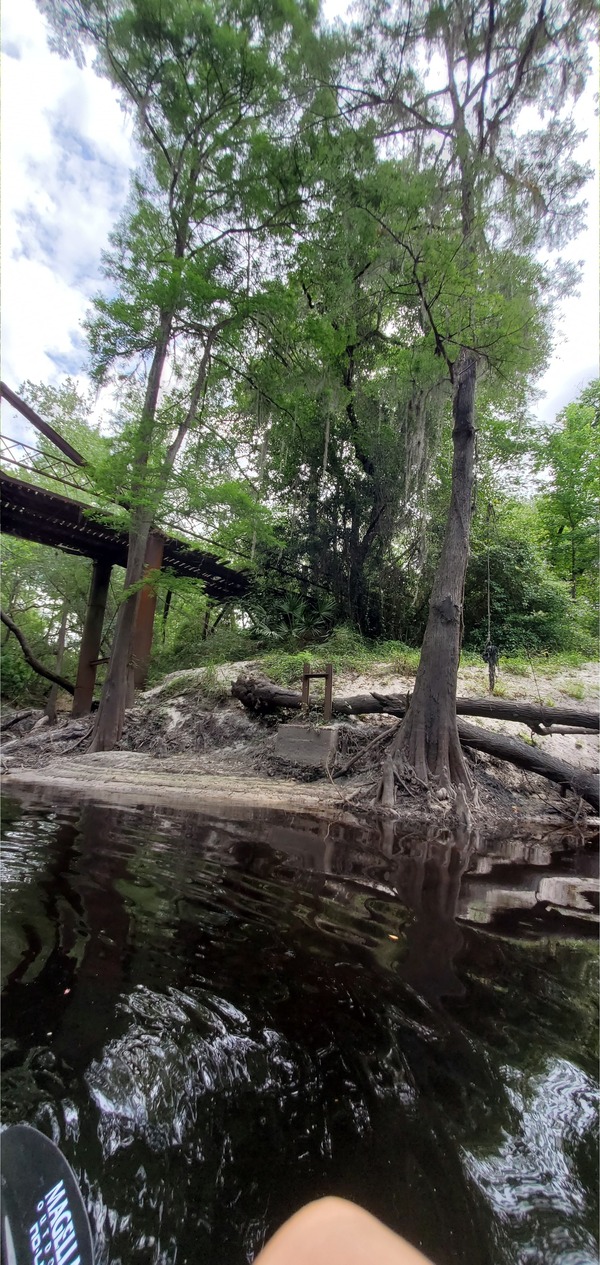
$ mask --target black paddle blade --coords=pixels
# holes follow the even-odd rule
[[[24,1125],[9,1126],[0,1135],[0,1158],[2,1201],[2,1265],[93,1265],[93,1250],[89,1222],[77,1183],[69,1164],[53,1142],[34,1128]]]

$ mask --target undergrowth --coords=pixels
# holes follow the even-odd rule
[[[278,684],[289,686],[300,684],[305,661],[309,663],[312,671],[322,671],[327,663],[332,663],[334,674],[379,674],[379,664],[386,675],[415,677],[421,650],[399,641],[367,642],[354,628],[344,625],[333,630],[328,638],[307,645],[290,640],[285,646],[274,649],[245,632],[226,628],[218,630],[204,642],[186,645],[184,653],[156,656],[152,666],[149,684],[158,684],[169,672],[203,668],[206,676],[202,692],[208,697],[220,697],[222,686],[212,671],[223,663],[248,662],[251,670],[264,674]],[[533,680],[534,675],[551,676],[580,668],[587,660],[585,655],[573,652],[529,655],[525,652],[500,657],[500,672]],[[460,667],[479,667],[482,673],[482,688],[487,686],[487,673],[480,654],[463,650]],[[184,677],[169,683],[165,696],[172,696],[198,688]],[[322,693],[323,683],[316,681],[312,688]],[[502,684],[495,692],[501,696]],[[581,688],[574,681],[573,689]],[[572,697],[584,697],[575,692]]]
[[[572,680],[568,680],[560,687],[560,693],[576,700],[583,700],[585,697],[585,688],[581,682]]]
[[[300,682],[302,676],[304,663],[309,663],[312,671],[323,671],[326,664],[332,663],[334,674],[363,674],[370,671],[378,664],[385,665],[394,675],[415,675],[419,663],[420,651],[397,641],[368,643],[351,629],[344,627],[335,630],[327,640],[303,649],[292,649],[271,651],[260,655],[258,661],[261,670],[278,684],[289,685]],[[315,682],[316,691],[322,683]]]
[[[560,652],[528,656],[526,651],[503,658],[502,655],[500,661],[505,670],[517,676],[528,677],[532,675],[532,665],[537,674],[548,676],[556,675],[569,669],[579,669],[590,660],[590,656],[579,652]]]
[[[188,670],[174,677],[165,684],[160,693],[160,702],[175,698],[179,698],[192,694],[200,694],[203,699],[215,704],[221,702],[225,702],[230,695],[230,685],[218,676],[215,664],[209,664],[200,671]]]

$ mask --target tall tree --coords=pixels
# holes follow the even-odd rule
[[[136,111],[139,139],[146,155],[145,167],[134,182],[130,205],[104,264],[113,297],[98,299],[88,330],[96,374],[101,380],[117,367],[130,373],[140,359],[144,367],[142,405],[130,429],[129,491],[130,519],[126,586],[129,593],[120,610],[93,741],[93,750],[111,749],[121,734],[126,701],[132,690],[132,635],[147,543],[156,509],[185,440],[200,416],[215,346],[224,330],[245,318],[252,301],[252,280],[259,241],[264,246],[270,234],[288,230],[300,204],[292,135],[307,102],[306,64],[315,48],[312,0],[290,3],[220,0],[210,4],[187,0],[72,0],[42,0],[61,50],[95,46],[101,67]],[[187,385],[187,406],[173,429],[161,405],[161,391],[166,373],[177,375]]]
[[[432,591],[420,665],[410,707],[396,745],[396,757],[406,759],[424,782],[471,787],[457,735],[455,701],[462,628],[462,610],[473,500],[476,432],[475,412],[478,376],[492,363],[499,313],[494,310],[497,296],[509,301],[519,293],[522,277],[506,275],[501,289],[491,282],[498,250],[521,255],[544,243],[556,246],[568,238],[581,224],[581,209],[575,199],[587,175],[572,157],[579,138],[566,111],[584,87],[596,6],[589,0],[544,0],[534,5],[491,0],[428,0],[408,6],[378,2],[366,11],[371,38],[368,84],[360,85],[357,74],[345,90],[346,110],[371,107],[381,136],[411,148],[416,162],[429,161],[433,152],[441,190],[456,197],[457,256],[465,283],[456,289],[462,301],[447,316],[418,256],[424,316],[433,331],[440,359],[445,363],[452,392],[453,471],[451,497],[444,542]],[[473,303],[491,304],[487,339],[474,338]],[[519,328],[505,323],[499,337],[527,344],[531,309]],[[531,368],[541,368],[534,344]]]
[[[337,144],[327,182],[327,194],[297,248],[287,284],[272,293],[269,309],[261,319],[251,357],[242,363],[240,401],[250,426],[260,417],[264,470],[270,493],[283,498],[288,512],[283,534],[288,562],[310,559],[310,578],[328,587],[335,600],[338,617],[355,623],[368,636],[398,635],[401,577],[392,544],[401,528],[418,516],[419,500],[423,500],[439,409],[435,391],[439,372],[432,342],[426,339],[419,321],[419,301],[411,282],[411,260],[399,261],[393,243],[382,235],[377,222],[354,202],[368,175],[369,187],[394,186],[399,214],[411,223],[421,219],[430,189],[424,179],[414,180],[409,170],[378,166],[373,152],[368,160],[352,151],[345,181],[341,176],[343,147]],[[382,591],[382,572],[395,576],[388,595]]]

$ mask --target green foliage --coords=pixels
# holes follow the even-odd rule
[[[492,639],[502,652],[512,653],[526,647],[531,651],[566,649],[573,644],[573,609],[566,587],[554,577],[533,544],[523,539],[507,536],[490,547],[489,555]],[[464,602],[465,646],[470,649],[483,651],[487,637],[487,552],[471,556],[468,568]]]
[[[260,664],[266,674],[278,683],[287,685],[297,683],[302,676],[304,662],[309,662],[313,671],[323,671],[326,663],[332,663],[334,673],[355,674],[378,672],[383,663],[391,673],[414,674],[418,666],[420,652],[398,642],[368,642],[352,627],[343,625],[334,629],[326,641],[314,647],[308,646],[304,649],[263,653],[260,657]],[[317,693],[321,692],[319,682],[314,682]]]
[[[3,628],[2,644],[1,687],[1,698],[15,705],[32,703],[36,705],[40,705],[48,691],[48,683],[44,681],[28,667],[23,657],[21,649],[15,638],[11,636],[4,640],[7,630]]]
[[[67,376],[59,387],[27,380],[19,388],[19,395],[27,402],[76,450],[93,469],[96,463],[102,459],[106,449],[107,440],[90,421],[93,411],[93,396],[91,392],[84,393],[75,380]],[[37,435],[36,441],[40,451],[61,458],[60,454],[53,443],[42,435]]]
[[[226,701],[230,696],[230,684],[221,678],[217,672],[214,663],[211,663],[201,671],[185,676],[176,676],[167,682],[160,692],[161,701],[193,694],[198,695],[213,706]]]
[[[278,644],[312,642],[326,636],[330,630],[335,612],[335,604],[331,596],[326,593],[317,590],[304,597],[297,593],[278,594],[265,592],[249,604],[249,612],[256,638],[266,644]]]
[[[75,679],[81,634],[86,609],[92,565],[88,559],[77,557],[49,547],[5,535],[3,539],[3,563],[1,579],[1,607],[8,612],[23,633],[34,654],[49,668],[55,668],[56,641],[64,605],[68,613],[64,659],[61,674],[71,681]],[[49,692],[49,683],[38,676],[25,663],[20,646],[6,628],[2,625],[2,696],[13,702],[42,699]],[[108,597],[101,654],[106,654],[122,589],[122,571],[115,567]]]
[[[574,284],[573,271],[540,263],[539,246],[567,240],[578,227],[584,173],[574,157],[577,140],[566,111],[586,81],[592,0],[546,9],[543,23],[533,6],[366,2],[356,24],[330,35],[319,29],[313,0],[219,0],[191,4],[187,0],[39,0],[60,50],[80,57],[88,46],[134,116],[144,158],[103,262],[107,281],[87,324],[92,372],[117,393],[114,415],[90,426],[91,404],[69,380],[59,390],[25,383],[26,396],[86,457],[107,518],[132,532],[128,594],[140,588],[145,536],[152,526],[186,534],[248,571],[253,582],[246,603],[220,617],[197,586],[161,574],[152,674],[274,650],[273,669],[287,675],[304,652],[352,671],[378,654],[401,672],[413,670],[443,536],[451,482],[451,403],[457,357],[472,351],[478,366],[479,499],[465,599],[466,650],[480,653],[487,633],[487,555],[490,548],[493,635],[503,651],[589,649],[597,574],[594,532],[598,509],[598,383],[565,410],[558,428],[536,438],[529,415],[531,386],[550,353],[553,303]],[[54,622],[61,598],[56,575],[45,565],[12,603],[25,616],[25,591]],[[70,560],[62,587],[73,613],[67,652],[71,655],[85,600],[76,591],[77,560]],[[523,498],[533,454],[545,481],[535,502]],[[24,564],[9,556],[7,582],[23,582]],[[434,88],[424,71],[433,58],[440,72]],[[523,112],[534,109],[542,118],[537,131]]]
[[[560,688],[560,692],[568,697],[579,700],[583,700],[585,697],[585,688],[581,682],[577,681],[565,681],[563,685]]]
[[[558,417],[556,427],[545,429],[538,445],[538,467],[550,475],[550,487],[539,496],[540,515],[550,559],[558,575],[569,581],[573,598],[583,594],[596,603],[598,592],[598,526],[600,506],[600,379],[596,379],[582,392],[577,401],[568,405]]]
[[[174,600],[167,624],[166,638],[163,643],[159,608],[155,629],[154,647],[149,678],[151,684],[156,684],[167,674],[173,671],[193,669],[204,664],[216,664],[256,658],[260,644],[250,633],[235,626],[227,626],[223,621],[203,640],[204,623],[206,610],[206,599],[198,592],[185,601]]]

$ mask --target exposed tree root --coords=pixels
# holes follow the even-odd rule
[[[391,740],[399,727],[399,724],[384,731],[369,742],[366,747],[362,748],[348,761],[344,767],[336,771],[332,776],[336,778],[347,775],[352,767],[353,767],[377,746],[379,746]]]
[[[465,761],[463,747],[469,747],[484,752],[545,777],[561,786],[570,788],[598,812],[600,800],[597,776],[590,771],[574,768],[519,739],[488,731],[453,717],[443,724],[429,725],[430,731],[436,731],[436,741],[427,740],[427,726],[420,713],[416,714],[411,707],[400,725],[373,740],[370,749],[375,750],[393,736],[391,756],[397,774],[396,785],[411,781],[406,772],[409,767],[418,783],[431,788],[434,794],[444,790],[453,796],[461,786],[468,801],[474,796],[473,782]],[[300,707],[300,695],[267,681],[241,677],[232,686],[232,694],[253,710],[266,711],[279,707]],[[395,716],[406,710],[406,702],[398,698],[370,695],[344,700],[334,700],[334,708],[342,710],[341,704],[346,703],[346,711],[388,711]],[[382,774],[374,795],[374,803],[384,807],[391,801],[390,782]],[[457,700],[457,708],[475,715],[485,705],[488,716],[492,705],[489,700]],[[598,728],[598,713],[578,713],[573,709],[565,709],[569,722],[573,724],[576,715],[581,715],[586,729]],[[528,715],[528,723],[542,723],[546,709],[522,704]],[[335,777],[348,772],[366,753],[363,749]],[[514,719],[522,705],[510,704]],[[551,709],[557,717],[558,709]]]

